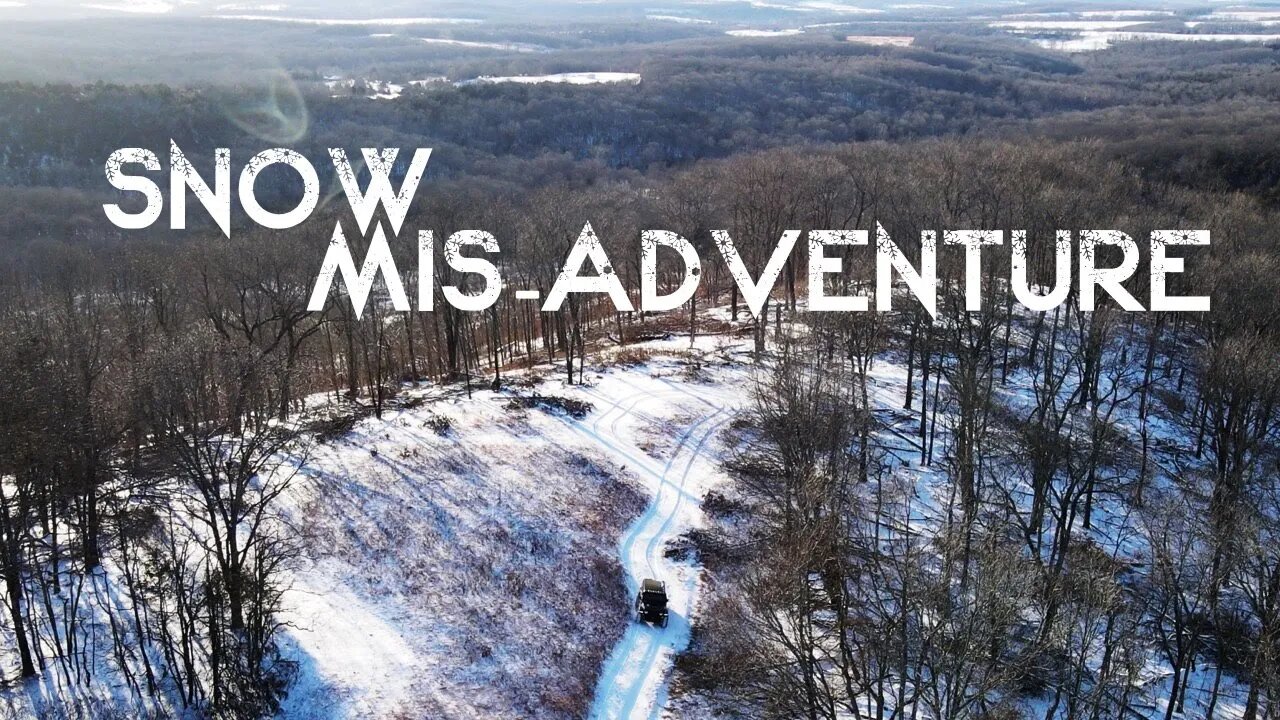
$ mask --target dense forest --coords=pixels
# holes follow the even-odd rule
[[[312,76],[288,73],[259,86],[0,85],[0,247],[0,561],[13,674],[53,673],[87,686],[105,661],[138,697],[165,693],[191,712],[238,719],[273,714],[288,691],[292,666],[277,643],[284,574],[299,550],[276,506],[315,438],[384,412],[409,383],[501,387],[515,370],[548,362],[573,385],[594,353],[648,336],[655,323],[700,332],[699,309],[722,307],[753,344],[761,370],[755,411],[735,426],[742,451],[727,461],[736,489],[718,502],[722,519],[691,543],[718,581],[693,647],[677,662],[680,693],[750,717],[1018,717],[1018,701],[1033,697],[1045,718],[1120,718],[1149,700],[1147,667],[1171,668],[1166,719],[1174,716],[1198,670],[1212,677],[1211,715],[1221,689],[1242,688],[1245,720],[1274,717],[1280,707],[1280,364],[1275,50],[1261,47],[1137,44],[1082,58],[945,35],[900,50],[825,41],[697,42],[663,54],[613,49],[610,62],[643,73],[640,85],[413,87],[393,102],[334,96]],[[700,294],[671,319],[616,313],[602,298],[572,297],[558,314],[504,295],[489,311],[397,313],[376,300],[360,318],[338,292],[323,313],[306,312],[306,301],[343,201],[335,179],[324,176],[326,202],[310,221],[287,232],[252,231],[239,215],[230,239],[206,221],[184,234],[162,228],[128,235],[105,222],[103,161],[114,148],[138,145],[164,155],[171,137],[203,171],[221,146],[239,163],[270,145],[290,145],[320,165],[329,145],[436,148],[406,225],[437,234],[484,227],[502,241],[498,262],[514,286],[548,291],[584,221],[593,223],[627,289],[639,288],[639,230],[671,228],[713,257],[711,229],[728,229],[755,274],[785,229],[886,229],[910,249],[921,230],[965,227],[1027,230],[1032,282],[1055,286],[1053,230],[1088,225],[1144,238],[1151,229],[1212,229],[1212,249],[1186,249],[1187,271],[1170,290],[1212,295],[1213,313],[1121,313],[1115,305],[1037,313],[1016,308],[1008,291],[1009,247],[984,253],[982,310],[964,308],[962,252],[940,254],[938,319],[904,297],[890,314],[803,314],[806,270],[798,252],[762,313],[750,315],[724,267],[709,263]],[[903,434],[913,462],[953,491],[924,521],[876,434],[889,426]],[[129,596],[108,608],[112,647],[84,644],[77,622],[107,568]],[[905,367],[904,422],[872,411],[867,378],[888,360]],[[536,61],[543,72],[596,68],[605,51],[587,49]],[[287,176],[263,175],[258,196],[283,205],[298,193]],[[836,289],[869,288],[871,268],[848,261]],[[414,266],[416,237],[391,242],[403,268]],[[438,286],[472,282],[437,257]],[[318,420],[303,412],[319,397],[342,411]],[[1138,276],[1127,287],[1140,300],[1150,291]]]
[[[655,52],[652,45],[554,53],[533,58],[457,61],[448,69],[451,78],[611,69],[639,72],[639,85],[595,86],[429,84],[408,87],[397,102],[370,102],[361,95],[334,98],[318,77],[268,73],[242,84],[186,90],[160,86],[6,84],[0,87],[0,179],[6,185],[102,188],[100,167],[111,150],[130,145],[162,149],[174,138],[201,168],[211,161],[213,147],[229,147],[243,159],[272,143],[286,143],[309,157],[325,157],[324,148],[349,146],[352,133],[383,146],[436,148],[434,173],[516,179],[521,184],[598,177],[578,163],[590,160],[607,170],[640,169],[773,147],[958,134],[1021,133],[1046,125],[1062,137],[1118,136],[1117,148],[1136,164],[1168,163],[1167,156],[1188,149],[1173,142],[1191,136],[1201,163],[1233,162],[1215,175],[1231,182],[1261,183],[1239,147],[1252,149],[1251,164],[1265,166],[1280,89],[1274,71],[1278,56],[1270,47],[1209,43],[1189,49],[1181,42],[1121,46],[1097,56],[1061,56],[1010,41],[945,35],[920,38],[912,48],[889,48],[819,39],[684,43]],[[1151,132],[1131,133],[1132,123],[1149,124]],[[1187,180],[1199,165],[1177,168]],[[378,78],[407,82],[412,76]]]

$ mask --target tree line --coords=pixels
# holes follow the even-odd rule
[[[1179,689],[1201,661],[1249,682],[1254,718],[1273,700],[1277,628],[1272,499],[1276,390],[1273,213],[1256,198],[1151,182],[1095,144],[940,140],[775,150],[583,185],[553,184],[522,191],[483,177],[443,181],[416,199],[405,225],[447,234],[481,226],[502,239],[501,270],[512,286],[547,292],[584,222],[590,219],[627,289],[639,288],[639,229],[669,227],[715,258],[711,229],[728,229],[754,276],[787,228],[886,228],[907,248],[923,228],[1027,228],[1032,278],[1053,283],[1053,230],[1083,223],[1143,234],[1170,225],[1213,228],[1213,249],[1194,255],[1184,289],[1211,287],[1216,310],[1201,316],[1063,310],[1037,316],[1015,313],[1000,277],[1008,249],[985,253],[986,307],[975,313],[956,300],[964,270],[959,255],[941,257],[942,312],[936,323],[913,302],[899,301],[895,312],[812,320],[812,331],[795,339],[782,321],[803,299],[806,271],[797,252],[760,315],[751,316],[721,263],[710,263],[686,317],[696,334],[698,308],[724,304],[750,328],[761,361],[777,362],[760,399],[758,435],[739,469],[753,502],[759,557],[742,568],[741,634],[725,632],[705,661],[731,664],[715,686],[780,717],[826,717],[915,704],[949,717],[978,716],[1032,681],[1074,717],[1103,717],[1130,700],[1144,633],[1155,630]],[[345,426],[302,421],[309,401],[325,399],[349,418],[381,414],[407,382],[502,386],[509,370],[549,361],[578,383],[594,349],[647,337],[649,317],[616,313],[602,298],[575,295],[555,314],[506,293],[488,312],[464,314],[437,297],[434,313],[396,313],[376,298],[359,319],[339,290],[320,314],[304,308],[338,211],[329,209],[289,232],[130,239],[90,222],[83,238],[33,240],[15,253],[0,289],[0,556],[10,637],[19,674],[56,673],[67,686],[91,684],[103,662],[125,679],[136,698],[236,718],[270,714],[286,691],[293,668],[278,646],[279,612],[290,565],[301,550],[280,501],[314,441]],[[899,428],[913,462],[937,469],[957,493],[930,534],[913,530],[912,493],[893,478],[867,382],[872,368],[889,351],[904,359],[910,427]],[[1140,574],[1126,575],[1116,554],[1087,538],[1117,497],[1162,523]],[[1196,441],[1194,455],[1160,453],[1155,408],[1172,413]],[[870,268],[847,261],[831,292],[870,288]],[[1033,386],[1033,406],[1005,407],[996,391],[1019,377]],[[414,266],[417,240],[408,233],[392,246],[402,267]],[[436,258],[437,287],[475,282]],[[1141,448],[1116,427],[1120,416],[1140,426]],[[683,273],[664,263],[659,287],[675,287]],[[1101,670],[1091,663],[1099,647],[1109,659]]]
[[[873,216],[910,207],[916,226],[1031,227],[1069,226],[1086,217],[1135,228],[1187,221],[1213,228],[1213,250],[1195,257],[1194,283],[1215,303],[1208,314],[1126,313],[1111,306],[1087,313],[1066,305],[1044,314],[1013,307],[1004,282],[1008,248],[983,256],[984,307],[968,311],[959,267],[940,268],[940,311],[933,323],[916,307],[890,315],[852,314],[810,319],[802,331],[780,324],[760,348],[772,360],[759,377],[754,406],[734,436],[739,448],[726,462],[737,491],[710,505],[724,520],[692,540],[717,579],[691,650],[677,662],[683,691],[747,715],[784,718],[1047,718],[1224,717],[1239,707],[1248,720],[1273,717],[1280,706],[1280,556],[1274,544],[1280,521],[1276,474],[1280,448],[1280,355],[1271,210],[1253,198],[1148,183],[1133,168],[1107,160],[1110,146],[968,146],[928,145],[890,165],[905,188],[864,195]],[[836,281],[870,293],[875,279],[866,268]],[[1052,274],[1041,265],[1040,282],[1052,287]]]

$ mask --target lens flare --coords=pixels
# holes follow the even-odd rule
[[[224,107],[227,118],[243,131],[257,138],[271,143],[285,145],[295,143],[305,136],[309,127],[309,115],[304,98],[293,79],[283,70],[277,69],[256,74],[256,83],[238,86],[236,95],[228,100]]]

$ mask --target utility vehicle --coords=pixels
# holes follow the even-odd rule
[[[636,610],[637,620],[641,622],[648,622],[663,628],[667,627],[668,621],[668,600],[665,583],[661,581],[646,578],[642,581],[641,586],[636,598]]]

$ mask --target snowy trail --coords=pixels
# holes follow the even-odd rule
[[[666,708],[672,659],[690,640],[689,617],[697,606],[701,569],[689,561],[664,558],[670,540],[704,524],[701,497],[722,482],[717,431],[730,421],[743,399],[740,384],[708,382],[694,385],[682,381],[683,365],[662,359],[641,368],[603,369],[586,385],[555,387],[564,395],[589,402],[594,409],[579,421],[564,412],[512,413],[512,391],[477,390],[473,400],[457,395],[423,409],[391,410],[382,421],[365,421],[340,441],[325,445],[309,461],[296,509],[304,514],[317,499],[339,497],[342,511],[316,530],[335,550],[319,554],[293,578],[289,599],[289,655],[300,660],[298,679],[285,702],[284,716],[334,719],[426,714],[432,717],[498,717],[508,698],[483,689],[489,678],[526,672],[515,663],[495,671],[464,658],[456,662],[458,624],[443,623],[414,599],[424,597],[410,575],[385,577],[377,570],[384,557],[411,558],[441,542],[460,543],[463,550],[441,554],[432,566],[460,579],[474,568],[465,557],[490,557],[495,551],[482,528],[511,527],[574,510],[575,495],[549,491],[527,501],[544,500],[539,513],[516,514],[499,500],[486,504],[479,495],[505,491],[531,493],[561,473],[588,493],[601,483],[598,469],[580,467],[574,457],[588,457],[626,475],[648,501],[638,518],[604,536],[592,535],[592,558],[617,553],[627,578],[622,592],[628,605],[643,577],[655,577],[668,582],[671,616],[667,629],[634,623],[608,628],[622,636],[596,671],[596,691],[587,717],[660,719]],[[429,417],[448,418],[451,430],[446,437],[424,428]],[[594,522],[596,510],[588,505],[580,518]],[[350,527],[359,528],[360,540],[348,539]],[[436,678],[449,678],[453,686],[437,684]],[[561,527],[550,518],[543,527]]]
[[[717,473],[716,461],[707,455],[708,446],[718,430],[732,418],[731,410],[664,379],[661,387],[642,387],[622,381],[628,391],[610,397],[600,390],[587,391],[595,402],[608,408],[592,420],[572,424],[575,429],[598,442],[638,475],[654,495],[644,513],[634,521],[619,541],[619,557],[627,575],[628,597],[634,596],[643,577],[663,579],[668,585],[670,620],[666,629],[632,622],[605,662],[589,717],[595,720],[606,720],[660,717],[665,698],[668,672],[674,653],[686,647],[691,636],[690,616],[695,604],[700,580],[700,567],[663,557],[667,542],[678,537],[699,522],[702,480]],[[639,422],[670,416],[674,402],[693,399],[701,407],[691,422],[681,431],[664,462],[650,457],[635,443],[636,426]]]

